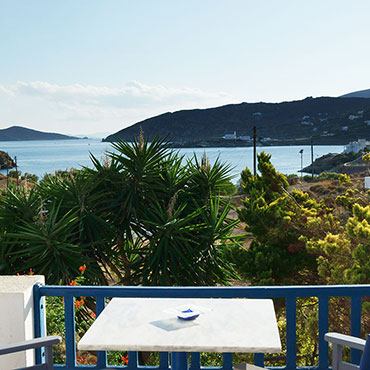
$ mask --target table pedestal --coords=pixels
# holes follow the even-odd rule
[[[189,360],[188,362],[189,357],[188,352],[172,352],[171,357],[171,370],[188,370],[189,366]]]

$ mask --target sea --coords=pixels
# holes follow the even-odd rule
[[[111,144],[97,139],[80,139],[78,140],[22,141],[0,141],[0,149],[8,153],[13,159],[16,157],[18,168],[22,173],[36,174],[40,179],[47,173],[53,173],[58,170],[68,170],[72,168],[93,167],[90,157],[92,153],[98,159],[104,158],[105,154],[113,151]],[[242,170],[248,167],[253,171],[253,147],[233,148],[214,147],[212,148],[197,148],[175,149],[186,158],[191,158],[195,155],[200,158],[205,152],[211,164],[218,158],[223,162],[230,164],[234,183],[238,182]],[[301,167],[301,156],[300,151],[302,150],[303,168],[311,163],[311,146],[275,146],[257,147],[257,153],[264,152],[271,154],[271,162],[279,172],[286,174],[298,174]],[[319,145],[313,147],[314,159],[329,153],[341,153],[345,147],[341,145]],[[0,173],[6,174],[6,170],[1,170]]]

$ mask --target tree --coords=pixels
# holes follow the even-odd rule
[[[78,267],[84,264],[88,267],[84,275],[87,284],[106,284],[112,280],[124,284],[167,285],[203,285],[226,284],[234,274],[232,265],[223,257],[234,241],[231,235],[233,227],[239,221],[229,219],[230,204],[221,197],[222,192],[230,186],[229,166],[217,161],[211,166],[205,157],[186,161],[169,147],[163,140],[156,139],[149,143],[147,139],[141,138],[130,143],[119,141],[111,145],[114,151],[108,153],[106,160],[100,161],[91,156],[94,168],[48,175],[29,191],[21,187],[19,191],[12,188],[0,195],[0,218],[3,222],[1,232],[2,273],[24,273],[31,267],[35,273],[45,274],[48,283],[69,283],[79,273]]]
[[[325,206],[323,201],[317,202],[301,191],[295,190],[288,192],[288,183],[285,176],[275,170],[270,161],[271,156],[262,152],[258,157],[258,169],[260,173],[254,176],[248,168],[242,172],[242,180],[241,185],[246,197],[243,203],[243,207],[239,211],[240,220],[247,224],[246,231],[250,234],[252,241],[248,250],[238,248],[232,253],[238,269],[244,277],[250,280],[253,284],[262,285],[285,284],[298,279],[302,282],[313,282],[316,266],[315,257],[307,253],[305,245],[306,238],[315,235],[319,237],[324,236],[328,227],[336,227],[336,221],[331,215],[331,209]]]

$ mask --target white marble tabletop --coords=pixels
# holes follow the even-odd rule
[[[281,344],[272,300],[266,299],[213,299],[141,298],[113,298],[79,342],[78,349],[83,350],[110,350],[187,352],[253,352],[274,353],[281,352]],[[177,319],[177,311],[188,308],[199,311],[200,315],[195,320],[189,321]]]

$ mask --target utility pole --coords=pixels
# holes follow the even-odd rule
[[[301,155],[301,178],[302,180],[303,172],[303,150],[302,148],[299,152]]]
[[[257,172],[256,167],[257,169],[257,163],[256,165],[257,160],[256,143],[256,126],[254,126],[253,129],[253,160],[254,170],[254,174],[255,176]]]
[[[313,146],[313,140],[311,137],[311,160],[312,176],[312,180],[314,177],[314,161]]]
[[[6,185],[8,189],[9,185],[9,162],[7,162],[7,169],[6,167],[7,175],[7,180]],[[8,158],[9,158],[9,154],[7,153],[8,154]]]
[[[17,162],[17,158],[16,156],[14,157],[16,172],[16,180],[17,178],[16,186],[18,190],[19,187],[19,178],[18,169]]]

